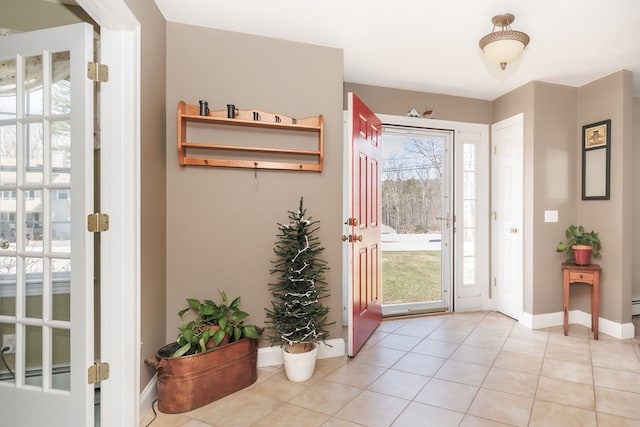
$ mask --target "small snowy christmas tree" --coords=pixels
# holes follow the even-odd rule
[[[311,217],[306,217],[306,211],[303,207],[303,198],[301,197],[298,212],[289,211],[290,224],[278,224],[278,240],[274,248],[277,259],[273,261],[274,267],[270,272],[278,277],[277,282],[268,284],[273,298],[271,309],[266,308],[267,328],[271,344],[291,346],[302,342],[308,350],[314,347],[310,344],[328,337],[327,327],[334,323],[327,323],[327,316],[329,309],[322,304],[321,300],[329,296],[324,274],[328,267],[326,262],[318,257],[324,250],[315,234],[319,228],[318,221],[313,221]]]

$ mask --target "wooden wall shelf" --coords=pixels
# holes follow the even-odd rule
[[[200,115],[200,107],[180,101],[178,105],[178,146],[179,162],[181,166],[209,166],[243,168],[312,171],[321,172],[323,164],[323,115],[300,119],[296,119],[290,116],[266,112],[259,110],[237,110],[234,118],[227,118],[227,110],[210,111],[206,116]],[[239,126],[286,131],[297,131],[317,133],[317,146],[310,149],[268,147],[210,143],[191,141],[187,140],[187,129],[189,125],[199,123],[221,125]],[[249,159],[252,153],[259,154],[259,159]],[[253,120],[256,112],[259,116],[259,120]],[[300,158],[305,158],[304,162],[300,162]],[[227,157],[221,157],[223,152]],[[215,132],[215,128],[210,131]]]

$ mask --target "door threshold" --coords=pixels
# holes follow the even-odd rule
[[[451,313],[446,307],[440,307],[442,308],[418,309],[406,309],[406,308],[395,310],[391,310],[385,313],[383,308],[382,318],[386,320],[386,319],[390,319],[402,317],[409,317],[431,315],[438,315],[447,313]]]

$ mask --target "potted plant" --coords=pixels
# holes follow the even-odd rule
[[[188,306],[178,313],[181,318],[188,312],[196,313],[196,318],[179,327],[180,333],[177,339],[178,347],[172,356],[177,357],[206,351],[223,343],[237,341],[244,337],[255,339],[259,338],[258,331],[254,325],[244,325],[244,319],[249,315],[239,309],[240,297],[234,299],[231,304],[227,305],[227,296],[223,290],[219,290],[222,301],[219,305],[211,300],[200,301],[196,299],[187,299]]]
[[[257,380],[257,343],[261,330],[253,325],[245,325],[244,321],[249,315],[240,309],[240,297],[235,298],[229,305],[225,291],[220,290],[221,302],[217,303],[211,300],[187,299],[188,306],[177,314],[182,318],[189,312],[193,318],[179,327],[180,332],[176,341],[163,347],[157,351],[154,358],[144,361],[157,370],[158,409],[165,413],[178,413],[193,410],[250,385]]]
[[[559,242],[556,248],[556,252],[566,252],[567,256],[566,263],[574,263],[578,265],[589,265],[591,258],[601,258],[601,243],[597,232],[593,231],[587,232],[582,225],[571,225],[565,230],[566,242]]]
[[[328,269],[328,264],[319,257],[324,250],[316,236],[319,227],[318,222],[307,216],[301,196],[298,211],[289,211],[288,216],[290,221],[287,225],[278,223],[279,234],[274,250],[276,256],[271,273],[277,277],[276,282],[268,284],[272,297],[271,308],[266,308],[266,329],[269,333],[270,343],[282,346],[285,371],[289,380],[297,382],[309,379],[313,374],[317,357],[317,341],[325,341],[329,334],[326,328],[332,324],[327,321],[328,309],[321,301],[329,296],[324,274]]]

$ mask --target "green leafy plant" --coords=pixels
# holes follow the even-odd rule
[[[321,301],[329,296],[324,274],[328,269],[327,263],[319,257],[324,250],[315,234],[319,228],[317,221],[313,221],[311,217],[306,217],[306,210],[303,206],[303,198],[301,198],[297,212],[289,211],[289,224],[278,224],[279,234],[274,249],[276,256],[271,273],[279,278],[276,282],[268,285],[273,298],[271,308],[266,309],[267,323],[266,328],[269,332],[269,339],[272,344],[285,345],[289,346],[300,343],[308,344],[327,339],[329,333],[326,327],[334,323],[327,321],[328,308]]]
[[[583,226],[571,225],[565,231],[566,242],[559,242],[556,248],[556,252],[566,252],[567,256],[567,263],[572,263],[575,261],[573,247],[575,245],[581,245],[592,246],[592,252],[591,256],[595,258],[601,258],[601,253],[600,253],[602,246],[597,232],[593,231],[587,232]]]
[[[259,339],[259,329],[253,325],[245,325],[243,320],[250,315],[240,309],[240,297],[235,298],[229,305],[226,293],[219,289],[221,300],[219,304],[211,300],[187,299],[188,307],[178,312],[181,318],[188,312],[195,314],[195,318],[179,327],[180,333],[177,339],[178,348],[171,356],[176,357],[204,352],[223,343],[228,336],[229,342],[238,341],[244,337],[252,339]]]

